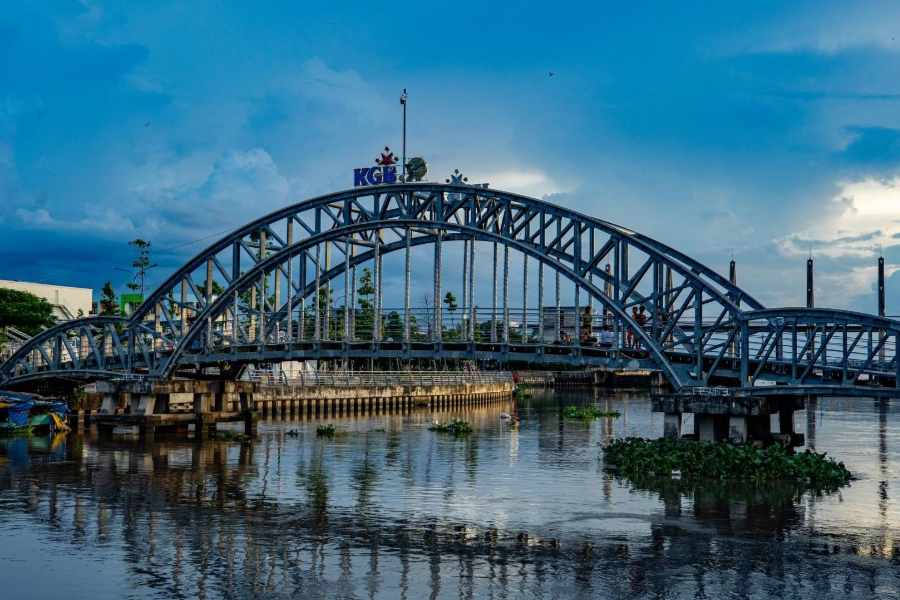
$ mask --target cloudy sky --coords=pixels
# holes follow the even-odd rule
[[[369,164],[383,145],[400,146],[400,90],[409,88],[410,153],[427,157],[434,181],[457,169],[492,186],[550,200],[627,226],[677,247],[725,273],[733,251],[742,285],[768,306],[803,303],[805,257],[816,258],[818,304],[873,311],[876,257],[882,249],[888,265],[888,313],[900,312],[900,203],[900,2],[600,2],[576,4],[457,2],[445,4],[307,3],[292,1],[5,0],[0,21],[0,277],[98,288],[109,278],[121,288],[128,276],[113,268],[131,263],[127,241],[139,236],[153,241],[159,280],[216,235],[286,203],[352,186],[352,167]]]

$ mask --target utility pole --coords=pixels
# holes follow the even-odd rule
[[[402,182],[406,181],[405,173],[406,167],[406,141],[407,119],[407,101],[408,95],[405,87],[399,101],[403,107],[403,120],[402,153]]]
[[[814,265],[811,255],[807,262],[807,275],[806,298],[806,305],[809,309],[815,306],[814,295],[814,277],[813,273]]]

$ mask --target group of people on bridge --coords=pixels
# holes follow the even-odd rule
[[[611,329],[610,324],[613,318],[611,314],[607,313],[604,319],[604,323],[598,338],[593,335],[592,326],[592,315],[589,307],[585,307],[580,319],[579,334],[581,345],[589,345],[612,346],[615,340],[615,335]],[[632,308],[631,318],[642,329],[646,329],[649,319],[644,306]],[[641,349],[642,345],[639,337],[629,330],[626,334],[625,348]],[[562,331],[562,342],[571,342],[571,336]]]

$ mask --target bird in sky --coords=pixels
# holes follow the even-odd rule
[[[150,125],[149,121],[148,123],[147,121],[145,124],[144,122],[144,127],[146,127]]]
[[[554,72],[553,71],[549,71],[547,75],[551,77],[554,76]]]

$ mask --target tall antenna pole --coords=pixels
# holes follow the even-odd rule
[[[408,98],[406,87],[404,89],[400,99],[400,102],[403,107],[403,132],[402,155],[402,182],[406,181],[405,173],[406,167],[406,140],[407,118],[407,96]]]

